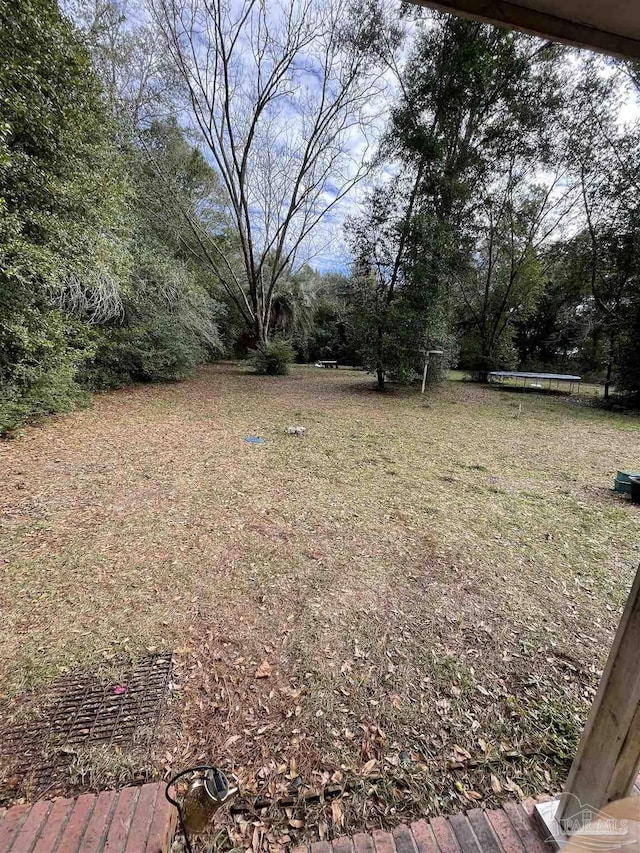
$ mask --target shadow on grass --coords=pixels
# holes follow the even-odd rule
[[[510,393],[533,394],[545,396],[556,397],[564,399],[574,396],[569,390],[565,390],[554,388],[549,389],[544,387],[538,388],[513,385],[501,385],[493,383],[480,383],[479,381],[478,385],[499,393],[509,392]]]

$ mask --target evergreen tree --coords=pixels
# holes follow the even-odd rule
[[[382,156],[396,158],[400,171],[389,187],[378,190],[355,232],[354,253],[360,283],[355,292],[356,315],[364,361],[376,371],[379,389],[384,387],[386,373],[410,376],[423,348],[439,347],[448,336],[453,299],[452,286],[470,273],[478,236],[475,219],[478,202],[489,192],[493,176],[506,169],[514,158],[544,160],[551,146],[548,121],[561,101],[557,62],[560,49],[532,38],[474,22],[433,13],[420,26],[407,64],[399,78],[401,94],[382,148]]]
[[[98,83],[79,37],[51,0],[26,0],[18,4],[0,0],[0,177],[0,431],[12,427],[31,415],[67,409],[81,394],[77,371],[92,349],[85,324],[65,309],[77,302],[87,314],[102,318],[120,311],[117,281],[128,272],[126,186],[117,150],[113,146]]]

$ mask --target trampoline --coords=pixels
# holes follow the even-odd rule
[[[522,379],[522,388],[526,387],[538,389],[544,389],[551,390],[554,382],[556,389],[560,389],[560,383],[564,383],[569,385],[569,394],[574,393],[574,385],[577,394],[579,392],[581,376],[564,374],[513,371],[490,371],[488,375],[489,382],[495,382],[502,383],[505,379],[512,378],[516,380],[516,386],[520,386],[518,380]]]

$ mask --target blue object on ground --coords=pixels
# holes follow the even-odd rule
[[[260,444],[264,443],[264,439],[260,437],[256,436],[249,436],[245,438],[245,442],[255,444]]]

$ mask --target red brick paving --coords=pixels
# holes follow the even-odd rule
[[[392,836],[390,833],[379,830],[375,830],[372,834],[375,847],[376,853],[396,853],[396,847]]]
[[[459,813],[452,816],[449,821],[450,827],[453,829],[456,840],[460,848],[471,853],[482,853],[475,833],[467,817],[464,813]]]
[[[177,816],[174,809],[166,800],[162,782],[114,791],[105,791],[99,794],[84,794],[74,800],[60,798],[54,801],[41,800],[30,806],[19,805],[7,810],[0,809],[0,853],[168,853],[175,831]],[[296,848],[292,853],[549,853],[531,817],[536,800],[528,800],[523,803],[506,803],[502,809],[484,810],[477,808],[446,817],[435,817],[397,826],[392,832],[374,830],[371,834],[359,833],[351,837],[343,836],[332,842],[321,841]]]
[[[33,849],[32,853],[48,853],[51,848],[51,843],[56,844],[60,837],[63,828],[67,823],[74,804],[74,800],[61,798],[54,802],[48,815],[47,821],[41,832],[40,838]]]
[[[53,801],[41,800],[31,805],[18,805],[8,809],[0,808],[0,853],[169,853],[178,819],[175,810],[164,797],[164,783],[150,783],[142,786],[79,796],[76,800],[60,798]],[[343,836],[332,842],[322,841],[296,847],[291,853],[550,853],[532,817],[536,803],[550,798],[542,796],[519,803],[506,802],[502,808],[486,810],[478,808],[445,817],[435,817],[397,826],[391,833],[375,829],[372,834],[359,833],[351,837]],[[640,793],[640,775],[634,787],[634,793]]]
[[[498,838],[502,848],[507,853],[524,853],[524,849],[516,831],[513,827],[506,813],[502,810],[490,810],[486,812],[487,818],[495,832]]]
[[[162,789],[152,785],[146,785],[141,788],[130,829],[125,853],[139,853],[145,851],[150,829],[149,815],[155,812],[156,797],[159,796],[164,799],[164,794]]]
[[[445,817],[437,817],[429,821],[439,848],[442,853],[458,853],[459,849],[448,821]]]
[[[0,851],[9,850],[15,836],[18,828],[21,824],[24,816],[28,811],[28,807],[23,805],[18,805],[6,811],[0,823]]]
[[[30,853],[34,839],[38,839],[41,834],[41,830],[46,821],[48,813],[52,806],[52,802],[43,800],[35,803],[29,810],[24,819],[9,849],[14,853]]]
[[[486,817],[484,812],[481,809],[477,808],[467,812],[467,817],[475,835],[482,853],[501,853],[502,848],[496,835]]]
[[[413,837],[417,847],[418,853],[438,853],[436,842],[433,833],[426,820],[422,819],[411,824],[411,829]]]
[[[373,842],[373,840],[369,834],[359,833],[353,836],[353,842],[356,853],[375,853],[375,848]]]
[[[18,805],[0,813],[0,853],[126,853],[167,853],[174,833],[176,818],[175,811],[166,800],[162,782],[98,794],[84,794],[76,800],[60,799],[54,801],[40,800],[30,806]]]
[[[333,842],[318,842],[296,848],[291,853],[345,853],[352,850],[356,853],[541,853],[549,853],[550,849],[544,844],[533,821],[531,814],[536,801],[532,799],[521,805],[510,803],[508,809],[484,810],[477,808],[451,816],[420,820],[410,824],[401,824],[390,833],[375,829],[371,835],[359,833],[350,840],[343,837]]]
[[[539,831],[533,826],[530,818],[521,805],[508,802],[504,804],[504,809],[528,853],[547,853],[547,848],[540,837]]]
[[[354,853],[354,847],[351,837],[343,836],[338,838],[332,842],[332,846],[334,853]]]
[[[417,848],[411,830],[408,825],[403,824],[393,829],[393,837],[396,847],[397,853],[417,853]]]
[[[76,801],[68,821],[63,830],[62,837],[58,843],[58,847],[54,849],[56,853],[76,853],[85,830],[96,800],[95,795],[89,794],[83,794]]]

